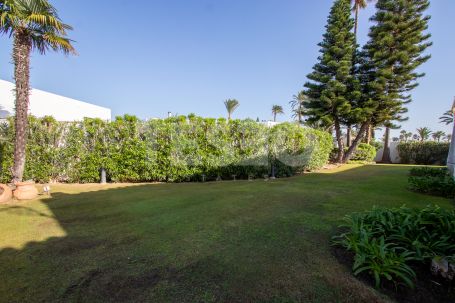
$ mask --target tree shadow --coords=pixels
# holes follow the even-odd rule
[[[7,215],[17,221],[18,232],[26,239],[58,229],[62,230],[65,235],[27,243],[19,248],[5,248],[0,251],[0,276],[5,277],[0,285],[0,300],[6,302],[248,302],[296,298],[323,299],[325,294],[335,296],[336,288],[311,273],[319,263],[330,262],[330,252],[323,250],[329,239],[326,231],[311,230],[311,234],[305,237],[294,232],[302,228],[296,222],[278,222],[279,215],[293,216],[296,208],[318,215],[319,205],[307,197],[301,197],[298,190],[303,181],[298,177],[275,182],[249,181],[169,184],[143,184],[123,186],[93,186],[97,191],[74,193],[54,192],[50,198],[0,208],[0,215]],[[337,176],[357,177],[360,170],[367,178],[370,173],[364,166],[329,174],[319,174],[318,179],[328,184]],[[302,247],[306,247],[312,254],[325,256],[329,260],[310,259],[299,265],[305,270],[298,273],[287,267],[289,261],[302,259]],[[360,286],[350,289],[358,293],[348,302],[361,302],[365,299],[377,299],[376,295]],[[290,190],[288,201],[282,203],[281,187]],[[286,289],[297,282],[301,289]],[[306,286],[321,291],[313,293]],[[5,234],[16,230],[3,230]],[[301,282],[302,276],[310,280]],[[343,303],[343,293],[338,297]],[[287,247],[283,256],[284,242]]]

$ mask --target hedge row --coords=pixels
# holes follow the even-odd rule
[[[442,142],[433,142],[430,141],[426,142],[414,142],[400,143],[398,146],[398,150],[402,165],[403,164],[409,164],[432,165],[446,165],[449,149],[450,143]]]
[[[167,181],[172,182],[222,179],[255,177],[262,177],[271,172],[271,163],[274,163],[277,177],[289,176],[302,171],[320,168],[327,162],[333,145],[331,135],[321,131],[299,127],[293,124],[286,123],[270,128],[251,120],[239,120],[211,119],[196,117],[180,117],[161,120],[140,121],[134,116],[125,115],[111,122],[106,122],[99,119],[86,119],[82,122],[66,123],[58,122],[50,117],[40,118],[30,117],[30,123],[27,150],[27,159],[24,179],[32,179],[42,183],[51,181],[84,183],[99,181],[99,171],[101,167],[106,169],[109,180],[116,182],[134,182]],[[13,123],[6,123],[0,126],[0,134],[3,139],[0,144],[0,182],[8,182],[11,178],[14,130]]]

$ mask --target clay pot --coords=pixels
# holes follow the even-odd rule
[[[15,184],[16,188],[13,193],[14,197],[19,200],[30,200],[34,199],[38,197],[38,191],[35,186],[35,182],[20,182]]]
[[[0,184],[0,204],[5,203],[11,200],[13,196],[12,191],[9,186],[2,184]]]

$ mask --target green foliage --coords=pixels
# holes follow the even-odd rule
[[[451,198],[455,197],[455,182],[452,176],[450,176],[447,168],[435,168],[423,167],[421,168],[415,168],[410,171],[409,183],[410,189],[414,191],[437,196],[441,196]]]
[[[289,176],[302,171],[320,168],[327,162],[332,146],[331,135],[325,132],[302,127],[289,123],[280,124],[270,129],[263,125],[250,120],[206,119],[194,116],[188,118],[183,116],[160,120],[141,121],[133,116],[126,115],[109,122],[98,119],[86,119],[82,122],[60,123],[49,117],[40,119],[31,117],[28,137],[26,169],[24,178],[44,182],[54,181],[87,183],[99,181],[99,168],[106,168],[108,179],[114,182],[137,182],[160,181],[178,182],[202,180],[204,174],[206,180],[231,179],[234,174],[236,178],[261,177],[270,173],[270,163],[275,163],[277,177]],[[9,182],[11,178],[10,168],[12,165],[14,124],[10,122],[0,126],[0,134],[4,139],[1,144],[0,182]]]
[[[434,165],[445,165],[447,161],[447,157],[449,150],[450,143],[445,142],[401,142],[398,146],[398,150],[401,161],[401,163],[406,164]]]
[[[369,32],[370,39],[364,48],[363,56],[366,61],[365,68],[372,77],[366,77],[366,84],[367,90],[372,91],[371,97],[375,104],[371,120],[374,125],[392,125],[393,121],[402,121],[406,119],[404,115],[407,111],[406,104],[412,101],[410,93],[418,84],[415,80],[425,75],[415,71],[431,57],[424,52],[432,44],[427,40],[432,36],[427,31],[430,18],[425,12],[429,6],[429,0],[404,1],[388,0],[378,0],[376,4],[376,13],[371,19],[374,23]]]
[[[340,125],[351,116],[352,105],[349,100],[357,97],[360,93],[353,84],[355,79],[353,75],[353,62],[356,46],[354,34],[352,32],[354,25],[354,21],[351,16],[350,0],[336,0],[333,5],[327,21],[326,31],[323,37],[323,41],[319,44],[321,56],[318,59],[318,63],[314,65],[313,70],[307,77],[310,81],[305,84],[306,89],[305,93],[309,98],[307,114],[309,123],[318,122],[324,125],[335,125],[339,151],[344,150],[341,136]]]
[[[424,166],[426,167],[416,167],[411,169],[410,172],[410,176],[423,177],[428,177],[426,176],[433,177],[444,177],[448,175],[448,169],[445,167],[440,168],[434,167],[428,167]]]
[[[455,211],[443,209],[437,206],[428,206],[421,210],[412,209],[404,207],[391,209],[385,209],[375,208],[371,211],[353,214],[345,218],[345,224],[341,227],[347,231],[334,238],[334,243],[343,247],[355,254],[353,269],[355,276],[365,271],[376,280],[376,287],[380,287],[381,279],[385,278],[396,283],[404,283],[410,287],[414,285],[415,274],[410,266],[416,262],[428,263],[436,256],[453,256],[455,252]]]
[[[369,162],[373,162],[376,156],[377,151],[375,147],[369,144],[364,143],[360,143],[358,147],[354,154],[351,158],[351,161]]]

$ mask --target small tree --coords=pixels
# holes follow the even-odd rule
[[[224,104],[228,113],[228,120],[230,120],[232,115],[237,108],[238,108],[240,104],[238,100],[234,99],[229,99],[225,101],[224,100]]]
[[[276,122],[276,118],[278,114],[284,114],[284,111],[282,106],[278,105],[273,105],[272,108],[272,112],[274,120],[274,122]]]

